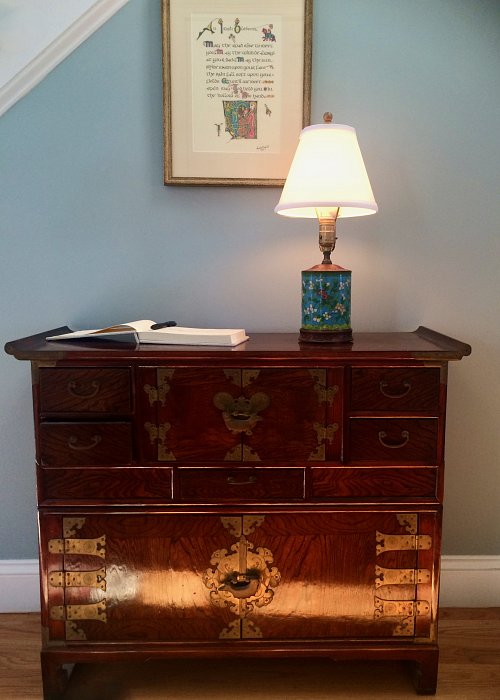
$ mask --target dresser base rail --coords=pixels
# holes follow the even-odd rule
[[[268,658],[291,657],[326,658],[335,662],[354,661],[402,661],[411,663],[415,688],[418,695],[432,695],[436,694],[439,651],[438,646],[433,644],[420,645],[416,644],[347,642],[343,641],[328,643],[264,643],[243,642],[237,646],[213,645],[170,644],[137,646],[117,645],[85,646],[47,649],[41,652],[44,700],[63,700],[73,666],[80,663],[137,662],[145,662],[176,658],[188,659],[201,658]]]

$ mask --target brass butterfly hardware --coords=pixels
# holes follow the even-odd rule
[[[252,435],[252,431],[256,424],[263,419],[258,413],[266,409],[270,405],[270,400],[269,396],[262,392],[255,393],[249,398],[242,396],[235,398],[230,394],[226,392],[218,392],[213,399],[214,405],[221,410],[225,425],[234,434],[241,434]]]
[[[265,519],[265,515],[245,515],[243,516],[231,516],[221,517],[221,522],[224,528],[228,530],[232,536],[238,538],[242,535],[248,535],[253,533],[257,527],[261,526]]]
[[[148,421],[144,424],[144,428],[148,433],[151,444],[157,441],[157,449],[158,459],[162,461],[175,461],[176,457],[169,448],[167,442],[167,434],[171,427],[171,424],[167,422],[157,425]]]
[[[329,407],[333,405],[335,398],[339,392],[339,386],[335,385],[327,388],[327,374],[325,369],[310,369],[309,372],[315,381],[314,388],[317,394],[319,403],[328,403]]]
[[[157,402],[164,406],[166,403],[166,397],[170,390],[170,381],[173,377],[175,369],[169,368],[157,368],[157,386],[146,384],[142,387],[147,395],[148,395],[150,406],[152,406]]]
[[[317,434],[318,444],[323,443],[326,439],[331,444],[335,437],[335,433],[338,431],[339,427],[338,423],[330,424],[326,426],[316,422],[313,426]]]

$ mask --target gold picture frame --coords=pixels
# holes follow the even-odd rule
[[[297,145],[300,130],[310,123],[311,99],[312,34],[313,0],[222,0],[162,0],[164,151],[164,181],[166,185],[216,185],[283,186]]]

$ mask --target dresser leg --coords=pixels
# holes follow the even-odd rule
[[[435,695],[437,687],[438,663],[439,654],[438,650],[430,650],[421,660],[416,662],[415,675],[414,680],[417,694],[422,695]]]
[[[41,664],[44,700],[62,700],[68,681],[68,674],[60,663],[52,657],[42,652],[41,657]]]

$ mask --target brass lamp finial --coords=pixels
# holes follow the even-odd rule
[[[325,112],[323,116],[324,122],[324,123],[328,124],[333,122],[333,116],[331,112]]]

